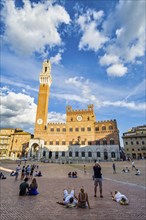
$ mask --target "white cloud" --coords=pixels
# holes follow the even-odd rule
[[[46,46],[52,47],[57,45],[58,46],[62,44],[62,40],[59,31],[58,33],[58,28],[61,23],[69,24],[70,20],[69,15],[63,7],[59,5],[52,5],[51,2],[45,1],[42,3],[35,3],[31,4],[29,0],[24,2],[23,8],[15,8],[15,1],[5,1],[4,8],[2,11],[3,20],[5,24],[5,34],[4,36],[7,43],[11,44],[12,49],[17,53],[21,53],[25,55],[30,55],[37,52],[46,56],[48,52],[45,50]]]
[[[61,58],[62,60],[61,53],[58,53],[56,56],[52,57],[50,57],[50,60],[51,64],[60,64]]]
[[[128,71],[127,67],[123,66],[123,64],[113,64],[113,65],[107,68],[107,74],[110,76],[115,76],[119,77],[124,76],[127,72]]]
[[[49,112],[48,116],[48,120],[49,124],[51,122],[56,122],[65,123],[66,121],[66,114],[63,114],[55,112]]]
[[[98,12],[94,10],[89,9],[85,14],[80,15],[77,19],[76,23],[80,26],[82,34],[82,35],[81,39],[79,43],[79,49],[82,50],[92,50],[96,52],[108,41],[108,39],[102,32],[97,29],[97,27],[101,22],[102,16],[103,18],[104,12],[102,11],[98,11]]]
[[[119,61],[124,65],[125,65],[129,63],[133,63],[137,64],[137,59],[143,57],[145,53],[145,1],[124,1],[120,0],[117,4],[115,10],[112,11],[109,15],[107,19],[103,24],[104,34],[111,38],[108,42],[108,43],[104,48],[105,52],[110,55],[115,55],[119,57]],[[125,70],[123,69],[123,72],[127,71]],[[125,74],[120,74],[123,75]]]
[[[115,63],[117,63],[119,60],[118,56],[110,54],[105,54],[102,58],[101,56],[99,63],[102,65],[109,65]]]
[[[9,91],[2,92],[1,101],[1,125],[4,127],[12,127],[14,128],[18,127],[30,129],[30,127],[33,127],[35,121],[36,109],[36,105],[34,102],[34,98],[31,97],[22,93],[15,93],[11,91],[7,90]]]

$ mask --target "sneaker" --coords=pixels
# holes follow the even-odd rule
[[[101,196],[100,194],[100,198],[103,198],[102,194]]]

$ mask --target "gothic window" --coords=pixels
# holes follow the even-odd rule
[[[90,141],[88,141],[88,145],[92,145],[92,142]]]
[[[72,157],[72,153],[73,152],[69,151],[69,157]]]
[[[114,145],[115,144],[114,139],[110,139],[110,145]]]
[[[111,152],[111,157],[114,158],[115,158],[115,152]]]
[[[99,131],[99,127],[95,127],[95,131]]]
[[[71,121],[73,121],[73,118],[71,118]]]
[[[43,151],[43,157],[47,156],[46,155],[46,151]]]
[[[106,130],[106,126],[102,126],[102,131],[105,131]]]
[[[51,128],[50,131],[53,132],[54,132],[54,128]]]
[[[100,152],[97,152],[97,157],[100,157]]]
[[[131,150],[134,151],[134,149]]]
[[[100,141],[98,140],[96,140],[96,145],[100,145]]]
[[[88,116],[87,118],[88,122],[90,119]]]
[[[65,132],[66,132],[66,128],[63,128],[62,131]]]
[[[56,141],[56,145],[59,145],[59,141]]]
[[[60,132],[60,128],[57,128],[57,132]]]
[[[65,157],[65,152],[63,150],[62,155],[62,157]]]
[[[140,149],[137,150],[140,151]]]
[[[142,145],[146,144],[144,143],[146,142],[142,141]]]
[[[79,130],[79,128],[75,128],[75,131],[78,132]]]
[[[136,141],[136,144],[139,145],[139,143],[140,142]]]
[[[85,128],[82,127],[81,130],[83,133],[85,130]]]
[[[87,131],[91,131],[91,127],[87,127]]]
[[[66,142],[64,141],[62,141],[62,145],[66,145]]]
[[[47,141],[45,141],[44,144],[47,145]]]
[[[131,145],[133,145],[133,142],[131,140]]]
[[[75,157],[78,157],[79,156],[79,152],[77,150],[75,153]]]
[[[69,145],[72,145],[72,141],[69,141]]]
[[[85,157],[85,152],[83,152],[81,153],[82,157]]]
[[[128,145],[128,142],[125,142],[126,145]]]
[[[53,145],[53,141],[50,141],[50,145]]]
[[[85,141],[81,141],[81,145],[85,145]]]
[[[45,67],[45,72],[47,72],[47,67]]]
[[[103,141],[103,145],[107,145],[107,140],[105,138]]]
[[[88,153],[88,157],[92,157],[92,152],[90,150]]]
[[[113,130],[113,126],[111,124],[109,127],[109,130]]]
[[[69,128],[69,131],[72,132],[73,130],[73,128]]]

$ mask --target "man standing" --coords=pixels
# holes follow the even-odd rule
[[[116,172],[116,166],[114,162],[112,166],[113,168],[113,174],[117,173]]]
[[[103,198],[102,191],[102,178],[101,167],[97,161],[95,164],[95,166],[93,166],[94,176],[94,197],[96,197],[97,189],[98,184],[99,184],[100,196],[100,198]]]

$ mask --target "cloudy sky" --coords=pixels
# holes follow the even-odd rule
[[[146,103],[145,102],[146,83],[145,66],[145,16],[146,0],[133,1],[129,0],[59,0],[54,1],[44,0],[1,0],[1,88],[1,127],[19,127],[25,130],[33,133],[37,103],[39,84],[39,76],[42,66],[42,62],[48,58],[52,64],[52,73],[53,82],[51,88],[49,104],[48,117],[48,121],[65,121],[66,117],[66,106],[70,105],[75,109],[86,109],[88,104],[94,104],[95,112],[97,121],[115,119],[116,118],[120,132],[120,136],[131,127],[145,124],[146,117],[145,112]]]

